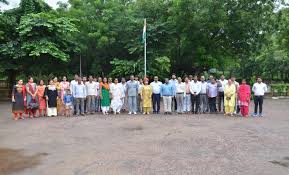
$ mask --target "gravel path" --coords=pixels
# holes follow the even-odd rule
[[[10,112],[10,103],[0,103],[0,148],[20,150],[27,155],[43,154],[38,165],[14,172],[15,175],[122,175],[139,175],[143,174],[178,175],[188,174],[203,175],[289,175],[289,100],[265,100],[265,117],[259,118],[224,117],[223,115],[191,115],[171,116],[157,115],[145,116],[141,115],[135,116],[122,115],[105,117],[101,115],[67,118],[63,117],[30,119],[13,122]]]

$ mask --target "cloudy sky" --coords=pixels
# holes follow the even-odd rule
[[[0,5],[1,10],[5,10],[13,8],[18,6],[20,1],[21,0],[7,0],[9,3],[9,5],[5,5],[1,4]],[[63,2],[67,2],[69,0],[43,0],[46,2],[51,6],[54,8],[58,7],[57,6],[57,2],[59,1]]]

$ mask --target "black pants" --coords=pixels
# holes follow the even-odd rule
[[[218,100],[218,111],[221,112],[222,108],[224,113],[224,92],[218,92],[219,97]]]
[[[210,112],[216,112],[216,97],[209,97],[209,104]]]
[[[197,113],[199,111],[200,97],[199,95],[194,96],[194,95],[191,94],[191,100],[192,108],[192,112]]]
[[[160,94],[154,94],[152,95],[153,107],[153,111],[155,114],[155,112],[159,113],[160,109]]]
[[[174,108],[176,112],[177,110],[177,102],[176,97],[173,97],[173,99],[174,103],[171,104],[174,104]]]
[[[254,96],[254,105],[255,103],[254,113],[257,114],[258,107],[259,105],[259,112],[261,115],[262,111],[263,100],[263,96]]]

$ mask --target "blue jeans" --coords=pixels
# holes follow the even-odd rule
[[[153,107],[153,111],[155,114],[155,112],[159,113],[160,109],[160,94],[154,94],[152,95]]]
[[[184,101],[183,105],[184,103],[183,110],[185,112],[190,112],[191,108],[191,94],[186,94],[184,98]]]
[[[129,112],[134,112],[132,113],[137,112],[137,97],[135,96],[129,96],[128,99],[128,104]]]

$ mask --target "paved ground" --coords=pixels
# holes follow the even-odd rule
[[[8,157],[13,165],[7,165],[6,169],[0,166],[0,174],[33,175],[119,175],[163,174],[176,175],[187,174],[204,175],[289,175],[289,100],[265,100],[265,118],[233,118],[220,115],[195,115],[169,116],[157,115],[146,117],[140,115],[136,117],[125,115],[105,117],[101,115],[75,118],[45,118],[20,121],[14,122],[10,116],[10,105],[6,103],[0,103],[0,150],[8,155],[0,157],[0,161],[7,163]],[[19,161],[13,164],[13,158],[27,156],[27,160]],[[31,166],[20,166],[29,162],[32,158],[33,162]],[[10,152],[16,152],[14,156],[9,156]]]

